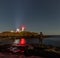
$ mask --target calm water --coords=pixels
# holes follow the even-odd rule
[[[47,45],[51,45],[60,47],[60,38],[44,38],[43,43]],[[29,44],[33,43],[31,44],[39,44],[39,39],[34,38],[32,39],[26,39],[27,43]],[[11,41],[5,41],[3,42],[4,41],[0,42],[2,44],[14,43]]]
[[[55,46],[60,47],[60,38],[45,38],[44,40],[44,44],[48,45],[52,45]]]
[[[60,38],[44,38],[43,41],[43,43],[47,45],[51,45],[60,47]],[[39,44],[39,39],[36,39],[34,38],[32,39],[28,40],[30,39],[27,40],[29,44],[30,43],[34,43]]]

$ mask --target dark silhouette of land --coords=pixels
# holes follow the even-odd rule
[[[37,33],[34,33],[34,32],[27,32],[27,31],[24,31],[24,32],[19,32],[20,33],[12,32],[12,33],[11,32],[2,32],[2,33],[0,33],[0,41],[2,41],[2,40],[4,41],[7,40],[7,41],[12,40],[12,41],[19,38],[19,39],[23,37],[27,39],[30,39],[30,38],[33,39],[33,38],[39,39],[39,41],[40,42],[39,45],[36,45],[36,44],[33,45],[33,44],[30,44],[31,45],[25,46],[25,47],[22,47],[24,52],[22,52],[20,45],[19,48],[17,47],[18,49],[17,50],[20,50],[17,52],[10,51],[10,47],[12,47],[12,45],[11,44],[8,44],[6,45],[5,43],[4,45],[0,45],[0,56],[5,57],[5,58],[8,58],[9,56],[12,56],[10,58],[13,56],[13,57],[16,57],[17,58],[17,57],[20,57],[21,58],[20,56],[22,56],[24,58],[24,57],[27,58],[28,57],[34,56],[34,58],[37,57],[37,58],[39,57],[39,58],[60,58],[60,52],[57,52],[60,51],[60,48],[55,48],[56,47],[46,46],[46,45],[43,45],[43,40],[44,40],[44,38],[48,38],[48,37],[56,37],[59,36],[60,37],[59,35],[43,35],[41,31],[40,34]],[[14,48],[14,47],[13,47]],[[57,50],[58,50],[58,51]],[[23,55],[23,56],[22,55]],[[0,57],[1,58],[1,57]],[[32,58],[33,58],[33,57]]]

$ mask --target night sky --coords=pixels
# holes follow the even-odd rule
[[[4,31],[15,30],[15,29],[20,27],[21,25],[25,25],[27,30],[30,31],[37,32],[41,32],[41,31],[45,34],[58,34],[59,36],[60,32],[60,0],[0,0],[0,32]]]

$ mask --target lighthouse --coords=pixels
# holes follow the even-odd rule
[[[21,29],[21,31],[25,31],[26,27],[24,26],[22,26]]]
[[[22,30],[20,31],[24,31],[25,28],[22,26]]]

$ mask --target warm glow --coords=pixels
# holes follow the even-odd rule
[[[20,44],[23,45],[27,44],[26,43],[26,42],[25,38],[21,38]]]
[[[24,29],[26,28],[22,27],[22,31],[24,31]]]
[[[11,32],[14,32],[12,29]]]
[[[23,31],[27,28],[25,26],[21,26],[21,31]]]
[[[17,27],[16,32],[20,32],[20,31]]]

